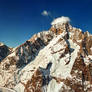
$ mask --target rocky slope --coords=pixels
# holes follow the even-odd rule
[[[10,48],[2,43],[0,43],[0,62],[2,60],[12,52],[12,48]]]
[[[0,86],[3,87],[9,88],[14,90],[17,92],[92,92],[92,35],[88,33],[90,32],[84,32],[83,34],[82,30],[73,27],[69,24],[69,20],[61,22],[56,20],[48,31],[44,31],[34,35],[34,36],[23,44],[13,50],[13,52],[0,62]]]

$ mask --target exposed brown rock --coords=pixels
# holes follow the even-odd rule
[[[89,81],[91,86],[92,82],[92,74],[91,76],[92,72],[91,71],[90,73],[92,64],[91,61],[89,65],[86,65],[84,60],[80,55],[80,57],[76,59],[71,72],[72,76],[75,76],[75,80],[77,81],[73,81],[73,78],[71,82],[75,83],[71,86],[72,85],[68,84],[72,87],[74,88],[73,89],[77,92],[85,92],[89,90],[89,89],[87,89],[85,90],[86,85],[85,82],[88,81]],[[90,90],[92,90],[92,87],[91,88],[90,86]],[[81,81],[78,81],[79,79]],[[77,78],[78,80],[76,80]],[[69,79],[68,81],[70,81]],[[77,82],[77,83],[76,84],[76,82]],[[73,86],[74,86],[75,87],[73,87]],[[79,87],[78,88],[78,86],[79,86]],[[90,91],[89,91],[89,92],[90,92]]]
[[[50,31],[51,31],[57,35],[61,34],[63,31],[63,29],[59,28],[56,29],[55,27],[51,27]]]
[[[35,73],[33,75],[30,81],[29,79],[27,83],[25,86],[25,92],[42,92],[42,88],[40,87],[42,87],[42,83],[43,81],[41,72],[40,72],[38,68]]]

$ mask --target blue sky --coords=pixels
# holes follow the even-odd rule
[[[50,12],[54,19],[55,18],[63,16],[68,16],[71,20],[72,27],[73,26],[80,28],[84,31],[88,30],[91,34],[92,32],[92,0],[0,0],[0,42],[4,42],[7,45],[13,47],[15,47],[23,43],[27,40],[31,38],[33,34],[37,33],[43,30],[47,30],[49,29],[51,25],[49,24],[51,23],[53,19],[51,17],[47,16],[42,16],[41,13],[45,10]]]

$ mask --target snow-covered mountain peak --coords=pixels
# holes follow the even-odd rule
[[[59,22],[56,22],[56,24],[53,23],[53,24],[50,29],[50,31],[54,33],[56,35],[58,35],[62,33],[63,32],[67,32],[69,35],[69,33],[74,31],[76,28],[72,27],[70,23],[69,24],[69,20],[66,16],[65,19],[64,23],[63,21],[64,17],[63,19],[62,16],[60,21],[62,22],[57,23]],[[60,20],[59,19],[59,18],[57,18],[56,21]],[[54,21],[52,22],[55,22],[55,19]]]
[[[52,25],[61,25],[67,23],[71,22],[70,21],[70,19],[71,18],[67,17],[61,16],[63,17],[59,17],[53,20],[51,24]]]
[[[40,32],[36,34],[33,36],[23,44],[12,50],[14,51],[12,52],[0,62],[0,86],[2,86],[1,89],[4,87],[6,87],[14,90],[17,92],[92,92],[92,35],[87,32],[81,32],[83,31],[79,29],[71,26],[69,22],[70,21],[68,18],[64,17],[62,18],[61,16],[61,19],[57,19],[56,21],[53,21],[53,24],[51,28],[47,31]],[[3,55],[0,52],[1,56]],[[58,26],[55,25],[59,24],[58,25]]]

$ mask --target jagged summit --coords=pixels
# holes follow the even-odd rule
[[[62,16],[62,17],[57,18],[52,21],[51,25],[52,25],[50,29],[51,32],[55,33],[55,35],[58,35],[62,33],[63,32],[67,32],[69,35],[69,32],[73,31],[75,31],[73,30],[77,28],[72,27],[70,23],[70,19],[71,18],[67,17]]]
[[[51,27],[48,31],[44,31],[36,34],[30,39],[28,40],[23,44],[14,49],[12,53],[10,54],[0,62],[0,85],[2,88],[5,87],[15,90],[17,92],[92,92],[92,35],[87,32],[85,32],[83,33],[80,29],[73,27],[69,24],[69,19],[65,17],[62,17],[57,19],[52,22],[53,25]],[[56,24],[59,24],[57,27]],[[63,21],[65,22],[60,22]]]

